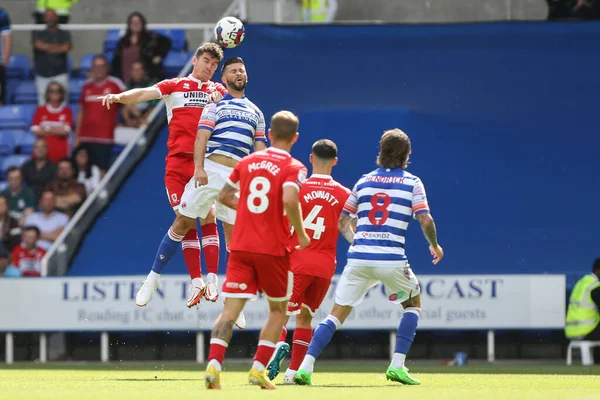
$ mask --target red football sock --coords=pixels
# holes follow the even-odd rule
[[[209,273],[213,273],[217,274],[219,265],[219,240],[218,231],[216,223],[210,223],[202,226],[202,248],[204,255],[207,271]]]
[[[310,343],[312,338],[312,329],[307,329],[297,328],[294,333],[293,337],[292,352],[291,360],[289,365],[289,369],[293,371],[297,371],[301,364],[307,352]]]
[[[215,360],[222,364],[224,360],[227,347],[228,347],[228,343],[221,339],[212,338],[210,341],[210,348],[209,352],[208,361]]]
[[[287,333],[288,333],[287,329],[284,325],[281,335],[278,341],[279,342],[286,342],[287,337]]]
[[[259,340],[258,347],[254,359],[254,361],[261,363],[262,365],[266,367],[270,360],[275,350],[276,345],[270,341],[264,340]]]
[[[182,246],[183,254],[186,266],[191,279],[198,278],[202,276],[201,270],[200,257],[200,245],[198,237],[198,233],[196,229],[192,229],[187,232],[182,241]]]

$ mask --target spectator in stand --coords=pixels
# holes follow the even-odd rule
[[[44,105],[47,86],[53,81],[59,82],[65,90],[68,90],[69,79],[68,76],[68,54],[71,49],[71,38],[69,32],[59,29],[58,24],[58,18],[56,12],[51,9],[46,9],[44,16],[47,27],[42,31],[33,31],[32,38],[34,50],[35,74],[39,105]]]
[[[48,160],[48,144],[44,138],[38,138],[34,144],[32,159],[28,161],[22,166],[21,170],[24,180],[31,189],[32,189],[34,197],[34,204],[38,204],[42,192],[47,184],[53,181],[57,178],[57,169],[55,164]]]
[[[97,166],[90,163],[89,154],[85,148],[79,148],[75,153],[73,159],[73,163],[76,169],[77,177],[77,181],[85,186],[87,195],[89,196],[99,184],[101,177],[100,169]]]
[[[75,177],[73,165],[70,159],[66,158],[58,162],[58,179],[48,184],[46,189],[52,191],[55,195],[55,209],[68,215],[69,217],[73,215],[86,198],[86,190],[85,186],[78,182]]]
[[[0,276],[9,277],[16,277],[20,276],[20,271],[15,267],[10,265],[10,254],[0,242]]]
[[[40,24],[44,23],[44,14],[47,9],[51,9],[55,10],[58,16],[58,22],[61,24],[66,24],[69,22],[70,14],[70,8],[79,0],[37,0],[37,10],[33,13],[36,24]]]
[[[6,96],[6,71],[12,50],[12,38],[10,20],[9,14],[4,8],[0,8],[0,84],[0,106],[6,103],[5,94]]]
[[[129,127],[138,128],[147,124],[147,118],[159,100],[154,100],[135,104],[127,104],[123,106],[122,116],[124,122],[124,126]],[[131,78],[128,82],[127,89],[143,88],[151,86],[154,82],[149,80],[146,73],[144,65],[141,61],[137,61],[132,64],[131,71]]]
[[[549,9],[548,16],[548,20],[589,20],[600,19],[600,0],[546,0]]]
[[[30,226],[36,226],[40,231],[40,239],[38,242],[38,246],[47,251],[58,237],[68,222],[69,218],[66,214],[56,211],[55,210],[55,194],[51,191],[44,191],[41,196],[39,204],[39,211],[32,214],[26,218],[25,225]]]
[[[12,265],[18,268],[21,272],[21,276],[28,277],[37,277],[41,276],[41,260],[46,253],[46,251],[37,245],[41,234],[40,230],[35,226],[24,226],[22,234],[22,240],[20,244],[12,250]]]
[[[133,12],[128,16],[127,23],[127,30],[125,34],[119,41],[115,50],[112,62],[112,73],[124,82],[128,82],[131,78],[130,72],[133,63],[139,60],[143,63],[150,79],[156,82],[164,78],[164,74],[162,63],[170,49],[172,44],[170,39],[162,35],[147,30],[146,18],[140,12]]]
[[[17,220],[9,215],[9,206],[8,199],[4,195],[0,195],[0,242],[9,252],[21,242],[21,229]]]
[[[0,194],[5,196],[9,202],[9,214],[21,224],[26,217],[33,212],[35,206],[33,193],[31,189],[23,184],[23,177],[19,167],[14,166],[7,169],[7,178],[9,185],[7,189]]]
[[[92,164],[97,165],[104,174],[109,169],[114,139],[114,131],[116,127],[119,111],[119,107],[111,107],[110,111],[105,110],[99,97],[109,94],[118,94],[126,89],[120,79],[108,75],[108,63],[105,55],[96,55],[93,60],[91,71],[91,79],[83,86],[80,98],[80,109],[77,116],[74,147],[83,147],[87,149],[91,157]]]
[[[59,82],[51,82],[47,87],[45,98],[46,105],[37,107],[32,120],[31,132],[39,138],[45,138],[48,145],[48,158],[51,162],[56,163],[62,159],[69,156],[70,151],[69,147],[68,136],[72,133],[73,119],[72,109],[65,104],[66,92]]]

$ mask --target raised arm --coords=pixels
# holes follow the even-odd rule
[[[150,101],[158,99],[162,96],[160,92],[155,86],[149,86],[151,87],[131,89],[119,94],[110,94],[103,96],[99,96],[98,99],[102,101],[102,105],[110,109],[110,105],[114,103],[129,104],[136,104]]]

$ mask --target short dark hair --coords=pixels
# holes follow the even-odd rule
[[[600,258],[597,258],[594,262],[592,270],[592,272],[600,271]]]
[[[220,63],[224,57],[224,54],[221,46],[215,43],[208,42],[203,44],[196,50],[195,57],[198,58],[203,54],[206,53],[217,59]]]
[[[9,174],[15,171],[19,171],[19,173],[21,172],[19,167],[15,166],[10,166],[6,171],[6,176],[7,178]]]
[[[377,164],[381,167],[390,169],[397,168],[405,169],[408,165],[409,156],[411,152],[411,143],[408,135],[399,129],[394,129],[385,131],[380,140],[380,151],[377,160]]]
[[[103,54],[99,54],[101,53],[94,55],[92,61],[92,66],[94,62],[99,59],[103,60],[107,65],[108,67],[108,61],[107,57]]]
[[[38,239],[41,234],[41,233],[40,229],[37,226],[31,225],[27,225],[22,228],[22,232],[31,231],[35,231],[38,237]]]
[[[270,123],[271,134],[277,139],[288,141],[292,141],[296,135],[298,131],[299,119],[292,112],[288,111],[278,111],[271,119],[271,125]]]
[[[326,139],[320,139],[313,144],[312,149],[312,154],[320,159],[325,160],[332,160],[336,158],[338,150],[336,144],[332,140]]]
[[[230,65],[239,63],[245,65],[245,64],[242,58],[240,57],[232,57],[228,59],[223,63],[223,65],[220,71],[224,71],[226,67]]]

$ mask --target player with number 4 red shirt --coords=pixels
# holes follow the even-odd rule
[[[272,116],[269,134],[271,145],[268,149],[254,153],[242,159],[235,167],[226,185],[218,195],[219,202],[238,211],[230,245],[230,252],[222,294],[225,299],[223,311],[213,326],[210,344],[209,361],[205,376],[205,384],[208,389],[220,389],[220,373],[226,350],[232,335],[232,328],[247,300],[263,291],[269,302],[269,316],[259,336],[258,347],[249,376],[249,383],[268,390],[276,388],[266,375],[266,367],[275,349],[277,339],[280,335],[286,316],[286,310],[292,287],[292,275],[290,269],[290,254],[293,245],[290,230],[290,223],[298,235],[298,248],[304,249],[311,243],[303,224],[299,198],[299,194],[307,174],[306,168],[288,153],[297,139],[298,118],[289,111],[281,111]],[[256,244],[260,237],[260,245]]]
[[[350,194],[350,190],[331,178],[332,167],[337,164],[337,146],[332,140],[322,139],[313,144],[310,159],[313,169],[311,177],[304,183],[300,193],[300,200],[305,228],[311,238],[310,246],[303,251],[293,253],[291,257],[291,266],[294,276],[293,293],[288,305],[286,325],[290,315],[296,315],[296,327],[293,338],[291,361],[283,382],[292,384],[296,371],[305,355],[312,336],[312,319],[327,293],[336,267],[336,250],[338,238],[338,221],[344,205]],[[273,379],[279,374],[281,362],[290,351],[290,346],[286,343],[287,331],[285,324],[272,359],[267,368],[269,379]]]

